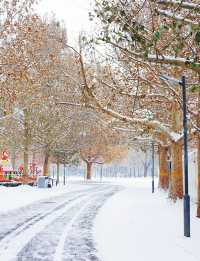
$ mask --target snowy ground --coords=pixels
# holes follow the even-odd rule
[[[93,222],[97,213],[106,200],[115,193],[122,189],[122,187],[108,184],[100,184],[96,182],[90,182],[86,184],[82,182],[76,183],[76,182],[67,186],[68,190],[65,188],[59,196],[57,190],[39,190],[35,188],[25,188],[31,191],[24,191],[25,187],[18,188],[19,191],[15,193],[16,195],[13,200],[18,198],[20,194],[19,192],[21,189],[25,196],[32,192],[33,196],[36,190],[42,199],[38,201],[39,195],[35,203],[27,204],[28,200],[24,206],[10,211],[5,211],[0,214],[1,225],[0,228],[0,260],[5,261],[60,261],[65,260],[69,261],[98,260],[96,246],[95,248],[92,231]],[[49,196],[47,197],[44,191],[49,191]]]
[[[105,261],[155,261],[167,261],[171,260],[192,261],[200,260],[199,246],[200,238],[200,219],[195,218],[195,205],[191,204],[191,238],[183,238],[183,211],[182,200],[174,204],[168,199],[166,194],[156,190],[155,194],[151,194],[151,179],[138,178],[133,182],[122,182],[128,188],[118,193],[108,200],[99,212],[95,221],[94,235],[97,246],[99,259]]]
[[[69,191],[81,189],[82,187],[81,185],[77,183],[72,186],[62,186],[54,187],[51,189],[40,189],[36,187],[33,187],[26,185],[15,187],[6,187],[0,186],[0,194],[1,202],[0,213],[6,212],[17,208],[22,207],[40,200],[48,198],[53,196],[57,196]]]
[[[104,178],[103,182],[96,181],[86,182],[72,178],[65,187],[61,186],[53,189],[41,189],[24,186],[13,188],[6,188],[0,187],[0,194],[2,207],[0,211],[0,261],[125,261],[165,261],[172,260],[191,261],[200,260],[199,248],[200,230],[200,220],[195,217],[195,205],[191,205],[191,238],[183,238],[183,215],[182,202],[171,203],[166,194],[156,190],[155,194],[151,194],[151,178],[128,178],[108,179]]]

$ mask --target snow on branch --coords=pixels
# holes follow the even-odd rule
[[[184,1],[180,1],[166,0],[161,0],[156,3],[162,5],[166,6],[170,6],[179,7],[179,6],[186,9],[193,10],[200,11],[200,4],[193,3]]]
[[[93,104],[94,103],[97,110],[123,122],[129,123],[135,125],[140,125],[145,127],[146,128],[153,129],[161,132],[167,137],[171,140],[173,141],[173,135],[171,135],[171,131],[168,126],[161,122],[157,120],[152,120],[145,118],[139,118],[127,116],[120,113],[111,109],[106,106],[103,106],[94,93],[88,84],[85,72],[85,69],[82,54],[80,50],[80,62],[82,74],[84,81],[84,86],[85,90],[88,95],[92,100]],[[89,106],[91,105],[86,105]]]
[[[172,140],[175,142],[177,142],[181,140],[182,138],[183,140],[183,134],[180,134],[172,131],[171,134]]]
[[[3,116],[0,117],[0,121],[2,121],[13,118],[18,115],[20,115],[20,113],[18,110],[14,112],[7,115]],[[26,108],[24,108],[20,110],[22,110],[22,111]],[[16,119],[19,120],[19,118]]]
[[[120,113],[107,107],[108,106],[103,106],[91,89],[87,81],[84,64],[82,54],[82,49],[80,49],[80,53],[76,52],[78,51],[75,52],[79,54],[80,59],[80,63],[82,75],[83,76],[84,86],[85,91],[89,97],[90,97],[93,104],[89,103],[78,104],[65,102],[60,102],[59,104],[71,105],[80,107],[84,107],[94,109],[97,111],[102,112],[110,116],[123,122],[124,122],[135,125],[140,125],[150,129],[153,129],[163,133],[164,135],[172,141],[174,141],[174,134],[167,125],[157,120],[152,120],[145,118],[140,118],[127,116]],[[179,58],[172,58],[170,57],[167,59],[172,60],[176,60]],[[152,60],[155,57],[151,57]]]
[[[101,81],[101,83],[113,90],[117,91],[119,94],[130,97],[131,98],[132,98],[149,99],[147,98],[151,99],[155,99],[157,98],[166,100],[170,100],[169,97],[165,96],[165,95],[156,93],[148,94],[147,93],[143,94],[137,94],[129,92],[127,92],[123,91],[118,88],[116,88],[116,87],[109,84],[104,81]]]
[[[198,22],[188,19],[180,15],[176,15],[172,12],[165,10],[159,9],[155,10],[160,14],[166,16],[166,17],[171,18],[178,21],[181,21],[187,24],[190,24],[198,26],[199,24]]]
[[[196,63],[193,59],[178,57],[162,55],[148,55],[147,59],[151,62],[156,62],[166,64],[176,65],[183,66],[187,66],[196,69],[199,73],[200,71],[200,63]],[[196,66],[196,68],[192,67],[192,64],[195,64]]]
[[[148,61],[149,62],[158,63],[160,64],[175,65],[189,68],[199,73],[200,73],[200,63],[195,61],[194,59],[188,58],[179,57],[164,55],[160,55],[148,54],[147,57],[143,57],[145,56],[141,53],[139,53],[132,51],[128,50],[128,49],[117,44],[111,41],[109,41],[110,44],[126,53],[127,53],[131,56],[137,57],[139,59],[144,59]]]
[[[171,132],[169,128],[164,124],[158,121],[154,120],[145,119],[141,119],[139,118],[126,116],[113,110],[101,105],[100,103],[94,95],[93,93],[93,101],[95,102],[96,106],[84,103],[83,104],[66,102],[60,102],[57,104],[64,105],[68,105],[82,107],[89,108],[93,109],[97,111],[100,111],[110,116],[123,122],[124,122],[136,125],[137,124],[144,126],[149,128],[156,129],[166,134],[166,135],[170,140],[174,140],[174,135],[172,134],[171,136]]]

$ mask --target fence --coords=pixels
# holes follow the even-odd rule
[[[97,179],[106,178],[129,178],[140,177],[144,177],[145,169],[144,171],[144,166],[135,166],[131,167],[123,166],[114,166],[116,165],[107,166],[94,164],[93,166],[92,173],[92,177]],[[66,177],[70,178],[71,177],[84,178],[86,174],[86,168],[78,166],[66,166],[64,172],[64,165],[60,165],[59,174],[61,178],[63,177],[65,172]],[[50,176],[56,178],[57,168],[58,167],[54,164],[53,163],[50,167]],[[151,176],[151,166],[145,175],[150,176]],[[157,171],[155,171],[155,176],[157,176]]]
[[[93,170],[92,176],[94,179],[109,178],[127,178],[144,177],[145,169],[144,171],[144,166],[141,165],[128,167],[129,166],[109,165],[111,166],[103,165],[99,165],[95,164],[94,163],[92,172]],[[197,172],[198,174],[197,167],[197,152],[196,150],[189,152],[189,193],[193,202],[197,202]],[[67,166],[66,164],[65,172],[66,178],[79,178],[84,179],[86,174],[86,168],[79,166]],[[50,173],[51,177],[56,177],[57,168],[56,164],[51,164],[50,169]],[[60,165],[60,171],[59,171],[61,179],[64,175],[64,165]],[[156,159],[155,164],[155,176],[158,176],[158,162]],[[147,173],[146,172],[147,176],[151,176],[151,166],[149,166]]]

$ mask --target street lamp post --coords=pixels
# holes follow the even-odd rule
[[[168,184],[170,193],[172,190],[171,177],[172,163],[170,157],[167,161],[167,166],[169,179]]]
[[[187,116],[187,107],[186,102],[187,104],[186,95],[186,83],[185,76],[183,76],[181,81],[180,83],[182,87],[182,91],[183,107],[183,120],[184,138],[184,172],[185,182],[184,205],[184,236],[186,237],[190,237],[190,197],[188,191],[188,135]]]
[[[182,76],[181,80],[179,81],[175,80],[177,79],[170,78],[166,76],[160,76],[160,79],[166,81],[170,82],[177,83],[182,87],[182,100],[183,106],[182,104],[183,114],[183,124],[184,144],[184,236],[186,237],[190,237],[190,198],[188,190],[188,133],[187,114],[187,107],[186,88],[186,81],[185,76]]]

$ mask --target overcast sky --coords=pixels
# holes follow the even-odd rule
[[[88,14],[91,9],[91,4],[92,0],[41,0],[40,4],[39,5],[39,10],[41,14],[49,13],[53,12],[55,13],[57,18],[60,19],[64,20],[65,23],[67,28],[69,43],[74,45],[77,39],[78,35],[80,31],[91,31],[91,23],[89,20]]]

